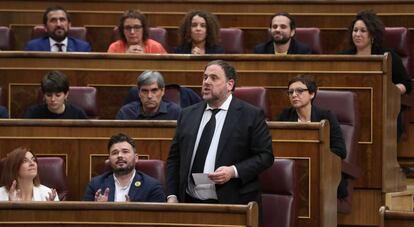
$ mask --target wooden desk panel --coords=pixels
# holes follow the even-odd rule
[[[380,225],[380,227],[396,227],[394,226],[403,227],[409,227],[414,226],[414,212],[402,211],[389,210],[387,207],[383,206],[379,209]]]
[[[116,226],[210,226],[258,227],[258,209],[257,204],[253,202],[246,205],[222,205],[200,204],[177,204],[155,203],[139,203],[135,202],[123,203],[74,202],[33,202],[29,203],[21,202],[18,203],[0,202],[0,226],[8,226],[12,225],[25,226],[37,226],[41,225],[54,226],[89,226],[93,225]]]
[[[82,199],[85,188],[91,177],[102,172],[98,168],[107,155],[106,145],[109,137],[118,132],[126,133],[135,139],[140,157],[145,158],[166,160],[173,135],[175,131],[175,121],[106,121],[92,120],[88,121],[18,120],[0,120],[0,147],[1,145],[0,157],[5,156],[7,152],[20,145],[24,142],[25,146],[32,147],[34,153],[43,153],[50,154],[56,151],[56,147],[72,144],[72,146],[60,149],[59,154],[64,153],[71,149],[68,156],[67,163],[69,175],[68,179],[73,200]],[[278,157],[295,159],[299,167],[300,191],[298,221],[301,226],[336,226],[336,187],[340,179],[340,159],[329,150],[329,127],[326,123],[310,123],[268,122],[272,134],[274,154]]]
[[[399,107],[399,94],[391,83],[387,64],[385,56],[299,56],[227,55],[194,56],[178,55],[147,55],[143,56],[120,54],[115,55],[99,54],[66,53],[64,54],[50,53],[0,52],[0,84],[3,88],[5,94],[11,94],[7,98],[12,117],[21,116],[36,95],[36,85],[47,71],[54,70],[61,70],[68,75],[71,85],[86,86],[96,86],[100,95],[101,109],[103,118],[112,118],[123,102],[123,98],[128,86],[134,84],[137,76],[143,71],[147,69],[159,70],[164,74],[166,83],[176,83],[186,86],[197,88],[201,85],[201,77],[204,66],[208,61],[219,58],[224,59],[234,65],[238,72],[238,86],[264,86],[269,90],[271,101],[272,112],[274,116],[283,108],[288,106],[288,99],[284,93],[288,80],[299,73],[309,73],[315,76],[316,83],[323,89],[351,90],[358,94],[360,101],[360,109],[362,114],[361,155],[362,176],[356,185],[360,187],[378,188],[386,191],[395,190],[395,184],[386,185],[389,171],[381,175],[383,162],[383,154],[389,154],[388,160],[395,160],[393,152],[385,152],[384,148],[395,152],[395,122]],[[389,124],[373,124],[373,122],[389,122]],[[393,182],[398,178],[393,176],[389,182]],[[399,165],[391,162],[392,169]],[[118,92],[117,87],[121,87],[122,92]],[[110,106],[113,108],[105,108],[101,106]]]

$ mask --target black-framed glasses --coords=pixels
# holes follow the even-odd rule
[[[299,88],[295,88],[297,89],[289,89],[287,92],[288,95],[291,96],[295,93],[298,95],[301,95],[304,91],[308,91],[310,89]]]
[[[144,28],[143,27],[142,25],[135,25],[133,26],[124,26],[123,30],[124,28],[124,32],[125,31],[131,32],[132,30],[137,31],[140,29]]]

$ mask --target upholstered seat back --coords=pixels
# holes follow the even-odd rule
[[[71,86],[69,89],[68,102],[74,104],[74,105],[83,109],[89,118],[99,118],[99,110],[97,102],[97,90],[95,87],[79,86]],[[43,94],[39,89],[38,99],[38,103],[42,102],[43,98]]]
[[[308,28],[296,28],[295,39],[307,45],[311,49],[314,54],[321,54],[322,50],[320,38],[320,29],[318,28],[310,27]]]
[[[267,93],[266,89],[263,87],[236,87],[234,94],[236,97],[253,105],[262,109],[263,109],[265,115],[267,119],[271,119],[272,117],[271,113],[270,104],[268,100]]]
[[[286,159],[275,159],[274,164],[260,175],[259,177],[262,193],[263,227],[292,227],[296,226],[297,214],[298,188],[298,181],[296,168],[294,160]]]
[[[313,104],[319,107],[330,110],[335,114],[340,125],[347,151],[347,157],[342,162],[342,172],[346,174],[348,178],[348,197],[338,201],[338,212],[347,213],[351,211],[352,187],[353,182],[352,181],[360,176],[360,169],[358,149],[358,143],[360,132],[360,117],[358,101],[355,93],[348,91],[342,91],[320,90],[317,94]]]
[[[38,172],[40,180],[40,183],[50,188],[56,189],[59,197],[59,200],[63,201],[64,200],[68,200],[69,196],[69,192],[67,184],[65,168],[65,164],[63,159],[59,157],[37,157],[38,167]],[[4,158],[0,160],[0,176],[3,170],[3,163],[6,159]]]
[[[237,28],[221,28],[220,31],[221,44],[223,47],[226,54],[240,54],[244,52],[243,47],[244,49],[243,38],[243,32],[241,29]]]
[[[400,57],[405,67],[410,78],[412,77],[411,72],[411,64],[412,59],[411,55],[410,34],[410,33],[407,28],[403,27],[386,27],[385,30],[385,38],[384,36],[385,45],[389,48],[393,49]]]
[[[4,26],[0,26],[0,50],[10,50],[11,48],[11,32],[9,28]]]
[[[86,40],[87,32],[87,31],[86,27],[70,27],[69,31],[68,32],[68,36],[79,39],[84,40]],[[46,36],[47,34],[46,28],[42,25],[38,25],[33,28],[31,37],[33,38],[31,39],[40,38]]]
[[[149,30],[149,38],[158,42],[163,46],[165,50],[168,50],[167,39],[167,33],[166,29],[159,27],[150,27]],[[113,42],[120,39],[118,28],[118,26],[115,26],[112,33],[112,40]]]
[[[155,159],[147,160],[140,159],[136,164],[135,169],[136,167],[136,170],[140,171],[156,179],[160,182],[163,187],[164,191],[166,191],[166,165],[164,161]],[[109,171],[111,168],[109,160],[106,160],[105,163],[104,171],[102,172]]]
[[[38,170],[41,184],[56,189],[60,200],[67,200],[69,196],[69,193],[66,179],[65,164],[63,159],[59,157],[38,157]]]

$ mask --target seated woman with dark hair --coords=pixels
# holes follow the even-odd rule
[[[337,155],[342,159],[345,159],[347,154],[344,140],[339,123],[335,115],[329,110],[327,110],[311,105],[317,93],[317,84],[307,75],[300,75],[293,78],[288,82],[288,96],[292,107],[284,109],[277,117],[277,121],[309,122],[318,122],[324,119],[328,120],[330,125],[330,145],[331,151]],[[346,181],[342,180],[338,188],[338,198],[345,198],[348,194],[346,188]],[[343,174],[342,178],[346,177]]]
[[[382,55],[386,52],[390,52],[392,59],[392,81],[402,94],[410,93],[412,88],[411,82],[400,57],[393,50],[385,48],[383,43],[385,30],[385,26],[373,10],[365,10],[358,13],[356,17],[352,22],[348,29],[348,38],[351,48],[348,50],[340,52],[341,54],[364,55],[373,55],[378,54]],[[399,139],[403,131],[403,126],[400,114],[399,113],[397,123],[397,138]]]
[[[30,150],[26,148],[20,147],[15,149],[7,155],[6,159],[3,162],[3,166],[0,183],[0,201],[59,201],[56,190],[52,189],[40,184],[38,172],[38,167],[36,158]]]
[[[62,73],[58,71],[52,71],[45,75],[41,82],[41,88],[43,96],[45,103],[31,106],[25,114],[25,118],[48,119],[87,119],[87,115],[82,109],[71,104],[66,101],[69,93],[69,83],[67,77]]]
[[[147,53],[162,54],[167,53],[162,45],[156,41],[149,38],[149,27],[146,18],[140,11],[136,10],[126,10],[120,19],[120,23],[118,27],[118,31],[121,39],[112,43],[109,47],[107,53],[135,53],[142,54]]]
[[[219,45],[220,27],[219,23],[216,17],[212,14],[206,11],[197,10],[187,13],[182,22],[180,26],[180,36],[181,44],[177,47],[173,49],[173,53],[184,54],[220,54],[224,53],[224,49]]]

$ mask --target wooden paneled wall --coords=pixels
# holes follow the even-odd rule
[[[0,120],[0,147],[1,145],[0,157],[4,156],[15,147],[23,145],[29,147],[39,156],[61,156],[66,162],[70,190],[73,200],[82,200],[85,188],[91,177],[100,174],[102,165],[108,154],[106,147],[109,137],[117,133],[122,132],[127,134],[134,138],[137,144],[137,151],[142,159],[156,159],[167,160],[170,145],[175,132],[176,121],[102,121],[97,120],[85,121],[60,121],[46,120],[42,121],[30,120]],[[299,203],[298,212],[300,226],[327,227],[336,226],[336,188],[340,179],[340,159],[329,150],[329,126],[327,122],[305,124],[284,122],[268,122],[272,137],[273,150],[276,157],[293,159],[297,162],[300,188],[298,199]]]

